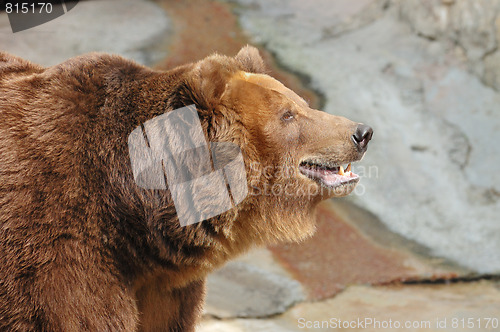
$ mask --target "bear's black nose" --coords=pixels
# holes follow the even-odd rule
[[[371,139],[373,134],[373,130],[370,126],[363,124],[359,124],[353,136],[352,135],[353,140],[357,146],[361,149],[365,149],[368,143]]]

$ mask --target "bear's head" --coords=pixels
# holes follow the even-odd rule
[[[249,195],[229,213],[235,218],[233,228],[240,229],[253,243],[261,241],[266,243],[285,240],[298,240],[313,233],[315,225],[314,208],[320,201],[335,196],[343,196],[352,192],[360,178],[351,171],[350,163],[361,160],[372,136],[372,129],[364,124],[356,123],[342,117],[328,114],[311,108],[306,101],[280,82],[265,73],[264,61],[255,47],[246,46],[234,58],[218,55],[214,55],[197,62],[190,68],[185,80],[176,94],[177,98],[170,104],[173,109],[195,103],[208,142],[230,142],[239,146],[244,159]]]

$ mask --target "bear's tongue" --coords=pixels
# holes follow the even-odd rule
[[[323,168],[305,165],[300,166],[300,169],[303,174],[311,178],[318,179],[326,185],[331,187],[335,187],[342,184],[358,178],[358,175],[351,171],[351,165],[350,163],[344,171],[343,166],[332,168]]]

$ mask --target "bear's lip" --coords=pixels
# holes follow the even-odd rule
[[[330,163],[324,162],[310,161],[306,160],[299,164],[299,171],[305,176],[320,183],[324,186],[332,189],[336,189],[340,187],[348,187],[357,183],[360,179],[358,175],[351,171],[351,162],[345,168],[341,165],[333,165]]]

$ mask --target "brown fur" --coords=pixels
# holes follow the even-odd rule
[[[228,260],[255,245],[285,240],[298,240],[312,234],[314,227],[314,206],[321,200],[334,194],[328,191],[308,196],[302,189],[319,185],[296,172],[298,163],[306,156],[319,158],[339,164],[359,159],[361,154],[352,144],[351,136],[357,125],[348,120],[310,109],[304,101],[277,81],[264,74],[264,65],[256,49],[247,46],[234,58],[217,55],[165,72],[157,72],[117,56],[102,54],[91,54],[74,58],[56,66],[45,68],[5,53],[0,54],[0,331],[133,331],[138,330],[193,331],[203,303],[205,275]],[[180,227],[168,190],[143,190],[134,183],[127,148],[127,136],[138,126],[157,115],[191,104],[196,104],[207,140],[233,142],[240,146],[244,157],[251,194],[234,209],[198,224]],[[282,184],[289,194],[265,194],[266,186]],[[292,122],[286,122],[280,117],[285,109],[295,114]],[[296,170],[288,175],[278,172],[278,166]]]

